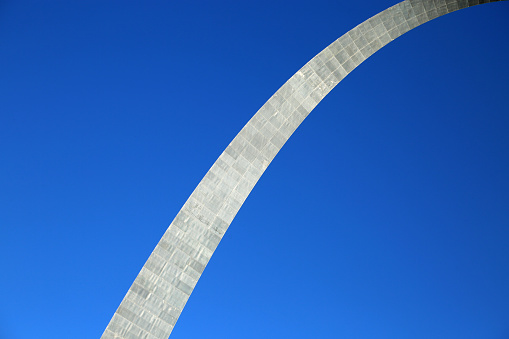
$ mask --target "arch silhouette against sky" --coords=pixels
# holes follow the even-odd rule
[[[406,34],[365,62],[314,110],[283,148],[256,186],[209,265],[170,338],[389,337],[431,338],[507,337],[507,238],[508,172],[507,65],[508,2],[461,10]],[[49,2],[25,0],[3,2],[0,8],[0,59],[3,65],[0,86],[0,261],[4,272],[0,284],[0,338],[98,338],[147,257],[198,182],[250,117],[295,71],[343,33],[398,1],[306,1],[269,1],[243,2],[223,0],[217,3],[153,2]]]
[[[297,128],[322,99],[353,70],[382,47],[420,25],[443,15],[483,3],[501,1],[457,0],[406,0],[370,18],[339,38],[317,55],[288,80],[260,109],[233,140],[207,173],[175,218],[135,280],[105,331],[102,338],[125,338],[130,337],[165,338],[169,336],[196,284],[226,231],[245,200],[276,155]]]

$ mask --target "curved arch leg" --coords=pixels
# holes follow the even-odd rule
[[[269,164],[291,135],[318,103],[344,78],[360,64],[378,50],[406,32],[432,19],[457,10],[483,3],[493,2],[501,0],[406,0],[381,12],[349,31],[319,53],[290,78],[257,112],[228,146],[213,165],[186,202],[157,245],[127,293],[103,334],[102,338],[168,338],[179,316],[203,271],[224,234],[245,200]]]

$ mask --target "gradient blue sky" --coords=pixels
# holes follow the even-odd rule
[[[271,164],[240,211],[211,260],[181,316],[171,338],[509,338],[509,112],[508,108],[509,2],[476,6],[436,19],[400,37],[359,66],[308,117]],[[98,338],[158,240],[210,166],[247,121],[292,74],[337,37],[397,1],[81,1],[2,0],[0,10],[0,338]]]

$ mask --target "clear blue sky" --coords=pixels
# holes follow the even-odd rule
[[[437,19],[404,35],[368,59],[332,91],[299,128],[266,171],[224,237],[177,323],[171,338],[509,338],[509,111],[508,106],[509,2],[476,6]],[[252,115],[297,70],[336,38],[397,1],[62,1],[3,0],[0,9],[0,339],[49,338],[98,338],[162,234],[209,167]]]

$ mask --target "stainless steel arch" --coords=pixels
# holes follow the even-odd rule
[[[381,12],[346,33],[318,54],[289,79],[258,111],[223,152],[199,184],[170,225],[136,278],[107,327],[102,338],[168,338],[181,312],[210,258],[236,214],[260,177],[275,156],[295,130],[320,101],[345,77],[362,62],[382,47],[406,32],[432,19],[457,10],[475,5],[504,0],[406,0]]]

